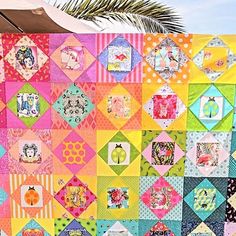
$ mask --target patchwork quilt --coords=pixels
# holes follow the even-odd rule
[[[236,236],[236,231],[236,39],[236,35],[146,34],[0,34],[0,236],[7,236],[188,236]]]

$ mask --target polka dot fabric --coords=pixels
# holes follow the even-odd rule
[[[168,35],[156,34],[146,34],[144,37],[144,59],[149,53],[157,48],[158,48],[162,41],[166,39],[167,38],[171,38],[169,39],[173,40],[177,47],[185,53],[188,58],[191,57],[192,49],[192,43],[191,45],[192,39],[192,35],[188,34],[183,35],[181,34],[172,34]],[[189,79],[190,70],[190,66],[189,62],[184,63],[181,67],[179,67],[177,71],[173,74],[171,78],[167,80],[164,80],[161,76],[148,62],[144,60],[143,65],[143,81],[146,83],[165,83],[163,82],[172,83],[188,83]]]

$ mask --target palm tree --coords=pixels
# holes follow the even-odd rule
[[[158,3],[153,0],[69,0],[64,4],[58,4],[55,1],[54,5],[63,11],[76,18],[92,22],[101,28],[102,20],[112,21],[116,21],[130,25],[136,27],[139,31],[143,32],[156,33],[184,33],[184,28],[181,22],[181,17],[171,8],[161,3]]]

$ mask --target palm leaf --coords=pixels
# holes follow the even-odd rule
[[[55,1],[54,6],[55,6],[63,11],[76,18],[84,20],[91,21],[100,27],[101,27],[102,20],[116,21],[130,25],[136,27],[139,31],[143,31],[153,33],[184,33],[184,28],[181,22],[181,17],[171,8],[161,3],[157,3],[151,0],[70,0],[64,4],[57,4]]]

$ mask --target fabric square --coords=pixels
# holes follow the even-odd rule
[[[49,40],[47,34],[35,35],[24,35],[16,34],[18,35],[8,34],[4,34],[2,39],[4,48],[4,61],[6,81],[49,81],[49,62],[48,58],[49,48]]]
[[[12,206],[11,210],[12,212],[12,216],[16,216],[18,218],[39,218],[43,216],[47,216],[48,218],[52,218],[52,181],[49,175],[42,176],[39,180],[34,176],[30,175],[26,176],[27,175],[10,175],[10,185],[15,187],[11,189],[11,197],[12,201],[11,202]],[[47,181],[49,185],[47,187],[44,183]]]
[[[76,174],[88,176],[94,176],[96,173],[96,151],[95,153],[96,147],[96,133],[92,130],[78,130],[74,131],[64,130],[52,130],[52,151],[54,155],[53,158],[53,173],[57,175],[67,175]]]
[[[15,49],[16,63],[15,68],[18,70],[23,70],[21,69],[28,70],[36,70],[39,68],[38,61],[38,56],[37,47],[33,46],[15,46],[14,49]]]
[[[55,195],[54,197],[57,202],[63,207],[64,207],[69,214],[76,218],[77,218],[84,212],[89,208],[89,207],[96,199],[96,197],[93,192],[89,189],[88,185],[84,183],[75,176],[73,176],[67,183],[61,182],[62,187],[61,188]]]
[[[218,164],[219,156],[219,152],[220,144],[218,143],[197,143],[197,161],[196,161],[197,166],[203,166],[201,167],[210,166],[217,166]]]
[[[164,48],[156,49],[155,50],[155,70],[158,71],[163,71],[167,69],[165,68],[169,68],[169,70],[177,71],[179,68],[180,63],[179,62],[179,51],[180,51],[178,47],[162,47]]]
[[[190,67],[189,62],[189,58],[191,55],[191,43],[192,35],[180,35],[175,34],[171,35],[154,34],[145,34],[144,37],[145,44],[144,47],[144,52],[145,60],[143,64],[144,66],[144,81],[148,83],[161,83],[165,82],[172,83],[186,83],[189,79],[189,71]]]
[[[140,194],[139,211],[139,218],[141,219],[156,220],[149,227],[144,230],[145,234],[156,223],[158,219],[164,222],[167,221],[173,222],[174,221],[181,221],[182,217],[182,206],[183,184],[183,178],[179,177],[159,177],[161,178],[153,177],[141,177],[140,182],[140,189],[139,196]],[[152,198],[156,201],[160,203],[157,204],[158,207],[151,207],[158,209],[151,209],[150,203]],[[159,191],[154,192],[153,196],[151,199],[151,192],[153,188]],[[166,200],[170,203],[165,204],[164,201]],[[173,233],[173,228],[169,225],[167,226],[171,227]]]
[[[224,81],[223,80],[224,74],[230,70],[233,66],[235,64],[235,60],[236,56],[235,54],[230,48],[224,40],[224,37],[210,37],[207,42],[206,45],[202,45],[202,47],[200,51],[196,53],[197,54],[193,57],[193,61],[197,67],[199,69],[203,72],[208,79],[209,82],[209,80],[214,82],[220,80]]]
[[[17,116],[20,117],[36,117],[40,116],[40,105],[39,94],[30,93],[32,94],[26,93],[18,93],[17,96]]]
[[[55,219],[55,235],[58,236],[77,235],[92,236],[96,236],[96,222],[95,220],[91,220],[75,219],[74,220],[70,219],[58,218],[60,219]]]
[[[185,175],[188,176],[219,176],[223,177],[228,175],[228,168],[229,158],[228,160],[230,148],[227,143],[232,139],[230,133],[217,133],[211,132],[213,133],[201,132],[187,132],[187,143],[188,151],[186,155],[187,157],[186,162]]]
[[[150,87],[149,85],[143,85],[143,109],[144,109],[142,122],[143,127],[150,129],[174,129],[175,124],[181,119],[180,117],[184,118],[181,125],[185,125],[184,121],[186,113],[186,106],[182,99],[183,99],[182,95],[181,95],[173,88],[167,84],[160,86],[154,86]]]
[[[94,105],[83,91],[78,87],[74,84],[73,84],[61,95],[53,105],[53,107],[62,118],[73,128],[77,127],[89,114],[94,108]]]
[[[215,200],[216,198],[216,189],[197,188],[196,188],[194,190],[194,210],[197,211],[210,211],[215,210],[216,204]]]
[[[98,35],[97,42],[98,54],[99,52],[98,61],[98,82],[101,83],[108,83],[106,82],[115,83],[119,82],[126,83],[141,83],[142,67],[141,63],[142,59],[142,50],[143,36],[138,34],[134,34],[131,38],[128,34],[104,34],[102,35]]]
[[[21,205],[22,207],[33,208],[39,208],[43,207],[43,195],[42,186],[38,185],[32,185],[34,186],[26,185],[22,185],[20,190],[21,196]]]
[[[136,129],[140,127],[141,115],[141,87],[136,84],[121,84],[113,85],[109,84],[107,85],[99,84],[97,88],[97,95],[96,99],[97,103],[97,125],[98,129]]]
[[[222,178],[220,181],[216,178],[200,178],[196,179],[192,178],[187,178],[185,182],[185,187],[184,200],[185,204],[184,205],[183,215],[187,220],[187,217],[191,216],[192,220],[199,221],[199,219],[202,221],[213,221],[219,217],[219,222],[222,218],[224,219],[225,200],[226,192],[225,188],[226,182],[222,182]],[[191,190],[187,189],[192,184]],[[192,181],[192,183],[189,182]]]
[[[79,129],[96,129],[96,109],[94,109],[95,100],[96,86],[94,83],[83,83],[75,84],[53,83],[51,86],[51,99],[52,99],[51,103],[55,105],[52,106],[52,128],[55,129],[66,129],[66,130],[70,129],[74,126]],[[67,115],[64,112],[64,107],[71,97],[74,103],[66,107]],[[77,96],[79,98],[83,96],[83,98],[79,100],[75,100]],[[78,107],[78,103],[79,105],[81,101],[82,105]],[[69,111],[74,113],[70,115]],[[62,99],[64,95],[65,99]],[[86,107],[88,109],[83,109]],[[78,110],[78,114],[76,113]]]
[[[168,38],[166,38],[154,49],[146,56],[146,60],[155,71],[159,72],[159,73],[164,80],[168,80],[172,77],[174,73],[180,69],[188,60],[188,59],[184,53],[172,39]]]
[[[61,65],[62,69],[77,70],[82,71],[84,68],[84,61],[85,59],[83,47],[79,46],[78,47],[68,46],[62,46],[61,49]]]
[[[190,107],[189,106],[190,111],[188,115],[188,129],[191,130],[231,130],[232,127],[234,96],[232,93],[226,95],[226,87],[218,85],[219,86],[211,85],[212,86],[206,85],[199,85],[199,90],[196,90],[196,88],[190,86],[191,101],[189,101]],[[234,92],[234,87],[228,87],[228,89],[233,89]],[[197,93],[194,91],[199,91]],[[227,122],[224,121],[227,120]]]
[[[50,128],[50,99],[47,94],[50,90],[46,83],[41,84],[41,83],[32,84],[28,83],[23,84],[19,83],[17,85],[14,83],[9,83],[7,84],[9,91],[9,99],[7,103],[8,111],[7,117],[8,119],[8,127],[15,128],[26,128],[24,127],[32,128],[30,127],[37,128]]]
[[[111,165],[118,165],[122,163],[124,165],[129,165],[130,163],[130,144],[127,142],[120,142],[119,144],[115,142],[109,142],[108,145],[108,164]]]
[[[66,187],[65,198],[65,208],[77,207],[81,207],[81,208],[85,206],[86,204],[86,188],[83,186],[68,186]]]
[[[52,159],[51,144],[51,134],[50,130],[39,130],[38,132],[30,130],[21,129],[15,130],[17,129],[8,129],[9,161],[9,167],[10,173],[15,174],[51,174],[53,171]]]
[[[173,165],[174,157],[174,143],[172,142],[152,142],[152,165]]]
[[[119,208],[129,208],[128,199],[129,199],[128,188],[108,188],[107,191],[107,208],[112,209]]]
[[[145,193],[141,195],[141,199],[144,204],[155,214],[158,219],[160,219],[164,218],[166,214],[167,214],[181,201],[182,197],[164,178],[160,177]]]
[[[92,163],[92,160],[95,154],[95,152],[88,144],[85,140],[87,138],[83,138],[77,134],[78,133],[72,131],[67,136],[63,137],[59,145],[55,148],[54,153],[59,160],[60,162],[60,166],[62,164],[72,172],[72,173],[77,174],[78,172],[83,173],[80,171],[83,171],[89,163]],[[61,135],[65,136],[63,132],[60,132],[53,134],[53,140],[57,141],[55,135]],[[65,172],[63,171],[61,166],[60,169],[60,173]],[[91,167],[91,169],[95,169],[93,168]],[[86,136],[89,137],[89,135]],[[66,170],[65,173],[67,173]],[[88,171],[87,174],[89,173]]]
[[[168,86],[163,86],[160,90],[156,92],[154,96],[144,105],[144,109],[154,120],[154,121],[164,129],[168,127],[169,125],[185,111],[186,107],[178,97],[177,101],[177,96],[172,89]]]
[[[185,154],[183,150],[185,150],[185,145],[184,140],[179,140],[186,135],[182,133],[180,134],[173,132],[169,133],[165,132],[161,132],[145,131],[143,134],[143,141],[142,145],[144,150],[142,151],[143,158],[141,162],[141,175],[160,175],[165,176],[178,175],[183,175],[184,165],[183,160],[184,162],[184,156]],[[179,168],[177,172],[175,172],[175,168]],[[179,139],[175,137],[181,138]]]
[[[203,96],[201,97],[200,106],[200,111],[199,118],[203,120],[221,120],[223,115],[223,104],[224,100],[223,97],[211,97]]]
[[[132,49],[131,47],[115,46],[108,46],[108,71],[131,71],[131,59]]]
[[[108,100],[107,102],[108,104],[107,109],[108,113],[109,113],[115,118],[130,118],[131,110],[131,97],[129,96],[108,96]]]
[[[42,160],[41,155],[42,157],[41,150],[41,143],[37,141],[28,142],[26,141],[20,141],[19,144],[19,150],[20,156],[19,161],[25,163],[41,163]]]
[[[227,59],[228,49],[226,48],[221,48],[205,47],[204,50],[203,69],[206,70],[212,70],[216,72],[221,72],[227,69]],[[221,58],[218,57],[220,56]]]
[[[53,43],[50,45],[51,71],[52,77],[52,81],[56,83],[59,82],[96,82],[96,75],[95,60],[96,55],[95,40],[95,35],[89,35],[69,34],[59,34],[54,36],[50,34],[50,41]]]
[[[135,131],[114,132],[110,131],[100,131],[97,135],[97,148],[99,157],[97,161],[97,170],[99,176],[111,176],[118,175],[139,176],[139,153],[141,140],[140,133]]]
[[[98,177],[98,199],[97,197],[98,205],[98,219],[117,220],[127,220],[138,219],[138,204],[137,206],[138,196],[139,181],[138,177],[131,177],[127,178],[118,176],[114,177]]]
[[[154,95],[153,98],[153,118],[156,119],[175,119],[176,117],[177,100],[177,96],[175,95]]]

